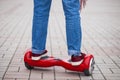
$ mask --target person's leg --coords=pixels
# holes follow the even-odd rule
[[[79,0],[62,0],[63,2],[63,7],[66,19],[66,31],[67,39],[68,53],[70,55],[77,55],[75,56],[80,55],[81,51],[80,52],[81,44],[82,35],[81,30],[80,13],[79,12],[80,8],[80,4]]]
[[[68,54],[69,55],[71,56],[71,60],[70,60],[73,66],[74,65],[79,65],[82,61],[85,55],[86,54],[81,53],[81,45],[82,37],[81,26],[80,15],[80,11],[79,13],[80,9],[80,4],[79,0],[62,0],[63,4],[63,7],[66,20],[66,30],[67,40]]]
[[[52,0],[34,0],[34,12],[33,19],[32,34],[32,53],[37,54],[41,54],[45,52],[46,38],[47,34],[47,30],[48,24],[49,14],[51,3]]]

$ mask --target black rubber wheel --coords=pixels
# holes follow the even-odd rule
[[[88,76],[92,75],[92,71],[93,73],[95,63],[94,58],[92,60],[91,58],[90,65],[89,69],[84,70],[84,74],[87,76]]]
[[[85,77],[86,76],[90,76],[92,74],[88,71],[90,70],[84,70]]]
[[[30,66],[29,64],[25,62],[25,67],[30,70],[34,68],[35,67]]]

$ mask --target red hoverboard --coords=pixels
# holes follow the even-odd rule
[[[24,60],[25,66],[26,68],[31,70],[32,69],[35,67],[46,67],[59,66],[63,67],[68,70],[81,72],[85,72],[83,73],[87,76],[91,75],[93,70],[94,70],[94,65],[95,63],[94,58],[92,54],[86,54],[86,55],[83,61],[80,65],[76,66],[70,65],[72,64],[68,61],[63,60],[53,57],[46,56],[42,57],[41,58],[41,59],[36,61],[31,59],[31,54],[32,54],[31,50],[29,50],[25,53]]]

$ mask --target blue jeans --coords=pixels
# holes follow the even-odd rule
[[[66,29],[67,43],[68,51],[68,55],[80,55],[81,51],[80,49],[81,47],[81,42],[82,38],[81,27],[80,14],[79,12],[80,8],[80,4],[79,0],[62,0],[64,13],[65,14],[66,24]],[[48,25],[49,13],[52,0],[34,0],[34,12],[33,19],[32,36],[32,53],[39,54],[41,54],[45,49],[46,42],[47,30]]]

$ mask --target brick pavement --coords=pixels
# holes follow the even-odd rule
[[[27,70],[24,66],[23,58],[25,50],[31,47],[31,37],[32,9],[33,5],[31,0],[0,0],[0,80],[120,80],[120,26],[120,1],[118,0],[88,0],[86,8],[81,12],[82,20],[83,39],[82,50],[83,52],[90,53],[94,54],[96,63],[95,68],[94,72],[93,70],[93,75],[88,77],[86,76],[82,73],[65,70],[64,68],[60,67],[40,68],[36,68],[33,70]],[[62,7],[61,0],[53,0],[53,4],[51,8],[51,11],[49,25],[47,40],[47,44],[48,54],[59,58],[69,58],[67,55],[66,43],[65,28],[65,22]]]

